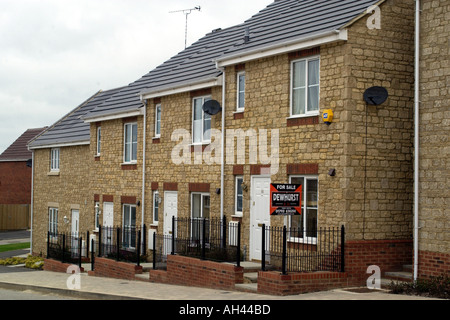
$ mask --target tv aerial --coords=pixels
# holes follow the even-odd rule
[[[186,9],[174,11],[170,11],[169,13],[176,13],[181,12],[185,15],[186,19],[185,30],[185,50],[187,46],[188,22],[188,18],[189,14],[190,14],[194,11],[201,11],[201,7],[200,6],[196,6],[196,7],[190,9]]]

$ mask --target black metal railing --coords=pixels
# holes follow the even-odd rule
[[[57,233],[47,232],[47,258],[56,260],[60,261],[64,263],[69,263],[76,264],[81,267],[82,262],[88,259],[89,249],[89,241],[85,240],[89,238],[89,233],[84,234],[80,233],[62,232]]]
[[[235,262],[240,267],[241,255],[240,247],[241,239],[241,227],[239,222],[233,223],[227,223],[226,217],[209,219],[201,218],[172,218],[172,230],[170,234],[153,234],[153,268],[163,267],[168,255],[180,255],[198,258],[204,260],[208,260],[222,262]]]
[[[139,265],[146,253],[146,241],[145,237],[146,229],[145,224],[142,228],[133,226],[132,227],[126,226],[118,227],[100,226],[97,240],[93,245],[95,249],[96,256],[109,258],[118,261],[132,262]]]
[[[345,229],[343,225],[341,228],[321,228],[313,230],[306,230],[298,228],[276,227],[267,227],[263,224],[262,243],[263,253],[261,259],[263,272],[270,263],[270,268],[280,270],[284,274],[291,272],[333,271],[341,272],[345,271],[344,247],[345,241]]]

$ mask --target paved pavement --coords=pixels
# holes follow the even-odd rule
[[[36,270],[31,271],[22,267],[0,266],[0,288],[18,290],[27,290],[66,295],[79,298],[95,300],[138,300],[203,301],[284,301],[307,300],[431,300],[427,298],[421,297],[391,294],[382,290],[358,290],[342,289],[282,297],[235,291],[221,290],[160,284],[137,280],[133,281],[89,276],[85,273],[80,273],[78,277],[67,274]],[[71,289],[78,284],[79,288]]]

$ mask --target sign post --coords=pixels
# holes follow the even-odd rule
[[[282,216],[286,216],[301,215],[302,185],[294,184],[271,184],[270,191],[271,200],[270,209],[270,215],[273,216],[279,215]]]

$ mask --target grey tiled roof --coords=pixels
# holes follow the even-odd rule
[[[118,88],[106,91],[99,91],[82,104],[66,115],[60,120],[50,127],[42,134],[32,141],[29,145],[30,149],[70,143],[88,143],[90,140],[90,124],[86,123],[81,119],[84,115],[101,104],[113,95],[121,90],[123,88]]]
[[[274,2],[243,23],[229,28],[209,33],[189,47],[125,88],[101,105],[89,113],[86,117],[93,118],[114,113],[136,110],[142,106],[139,95],[142,92],[156,92],[207,79],[213,79],[219,77],[222,73],[216,67],[214,60],[222,57],[270,47],[280,43],[298,40],[339,29],[363,13],[369,6],[381,2],[372,0],[280,0]],[[246,28],[250,30],[250,42],[243,42]]]

